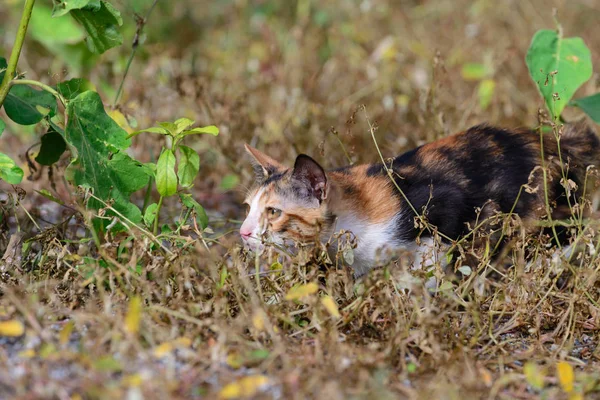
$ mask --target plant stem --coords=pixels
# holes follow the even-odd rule
[[[154,221],[153,234],[156,236],[158,232],[158,230],[159,216],[163,201],[163,196],[161,195],[158,203],[155,217]]]
[[[10,81],[12,80],[15,73],[18,61],[25,37],[35,0],[26,0],[24,10],[20,22],[14,44],[3,80],[0,86],[0,106],[1,108],[8,94],[10,87]]]
[[[138,24],[136,32],[133,40],[132,47],[132,51],[128,60],[124,73],[113,102],[113,108],[117,105],[121,95],[125,80],[128,74],[129,70],[138,48],[140,43],[139,40],[142,33],[145,25],[153,10],[158,2],[158,0],[154,0],[153,4],[151,6],[143,19],[138,17]]]
[[[142,209],[142,212],[145,213],[146,209],[150,203],[151,199],[151,196],[152,186],[154,182],[154,178],[150,177],[146,190],[145,196],[144,197],[144,201]]]
[[[21,79],[16,79],[9,82],[9,86],[18,85],[25,85],[36,86],[54,95],[66,108],[66,101],[64,97],[57,91],[51,87],[41,82],[33,80]]]

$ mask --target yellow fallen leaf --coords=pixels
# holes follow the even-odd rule
[[[23,335],[25,330],[23,323],[17,320],[11,320],[5,321],[0,322],[0,336],[4,336],[17,337]]]
[[[162,358],[168,354],[173,350],[173,346],[171,342],[165,342],[155,347],[153,351],[153,355],[158,358]]]
[[[261,375],[256,375],[252,376],[248,376],[228,384],[219,392],[219,398],[226,399],[247,398],[256,395],[259,391],[264,390],[269,383],[268,377]]]
[[[241,356],[237,353],[232,353],[227,356],[226,361],[227,365],[232,368],[234,369],[238,369],[242,367],[243,365],[243,361]]]
[[[68,321],[61,330],[59,334],[59,342],[61,345],[65,345],[69,340],[74,327],[74,325],[73,321]]]
[[[572,393],[574,386],[574,372],[572,366],[568,363],[564,361],[557,362],[557,373],[560,385],[563,390],[567,393]]]
[[[192,340],[186,337],[181,337],[176,339],[175,339],[173,343],[178,347],[190,347],[192,344]]]
[[[57,354],[57,350],[56,346],[52,343],[43,343],[39,350],[39,355],[42,359],[46,359],[54,356]]]
[[[334,299],[330,296],[324,296],[321,300],[321,302],[326,309],[332,317],[336,318],[336,319],[341,317],[338,307]]]
[[[132,334],[136,334],[139,330],[140,322],[141,318],[142,306],[141,300],[139,296],[133,296],[130,300],[128,309],[127,314],[125,318],[125,327],[126,331]]]
[[[141,375],[139,374],[134,374],[123,377],[122,381],[124,385],[131,387],[139,387],[143,384],[143,379]]]
[[[259,331],[263,331],[265,328],[265,323],[263,315],[260,313],[255,313],[252,318],[252,322],[255,329]]]
[[[153,351],[153,355],[158,358],[161,358],[172,352],[174,350],[178,348],[190,347],[192,343],[190,339],[186,337],[181,337],[171,341],[165,342],[155,347]]]
[[[538,365],[533,362],[528,362],[524,365],[523,369],[527,383],[537,390],[543,389],[544,385],[544,380],[545,376],[544,372]]]
[[[27,359],[32,358],[35,356],[35,351],[32,349],[25,349],[27,350],[23,350],[18,353],[18,356],[21,358]]]
[[[493,378],[491,374],[487,369],[483,368],[481,368],[480,371],[481,377],[483,381],[484,384],[488,387],[492,386],[493,380]]]
[[[307,284],[293,287],[288,292],[285,297],[286,300],[298,300],[309,295],[316,293],[318,290],[318,285],[312,282]]]

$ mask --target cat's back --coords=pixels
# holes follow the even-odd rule
[[[506,212],[512,209],[519,194],[522,185],[526,183],[531,172],[539,162],[539,140],[535,133],[527,130],[505,130],[483,125],[479,125],[465,131],[454,134],[423,145],[400,155],[391,162],[393,172],[394,182],[388,179],[389,185],[395,188],[394,193],[399,198],[405,213],[408,207],[406,200],[411,203],[411,208],[419,213],[426,212],[429,221],[451,236],[456,237],[463,231],[465,222],[473,219],[477,208],[490,201],[495,209]],[[366,175],[374,178],[387,175],[385,167],[381,163],[371,165],[366,168]],[[521,200],[514,211],[520,212],[531,208],[531,195],[521,193]],[[415,232],[403,229],[398,235],[408,238]]]

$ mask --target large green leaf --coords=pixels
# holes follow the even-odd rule
[[[558,118],[562,111],[579,87],[591,77],[592,73],[591,53],[581,38],[577,37],[571,38],[564,38],[555,31],[551,30],[540,30],[534,35],[526,57],[526,61],[530,75],[537,85],[553,118]]]
[[[55,115],[57,106],[56,100],[52,94],[42,90],[36,90],[26,85],[15,85],[12,86],[4,103],[4,109],[9,118],[20,125],[30,125],[35,124],[42,120],[45,116],[51,116]]]
[[[166,197],[175,194],[177,189],[177,177],[175,171],[175,166],[176,160],[172,150],[165,148],[162,152],[158,160],[156,167],[156,179],[157,189],[160,195]]]
[[[15,122],[22,125],[31,125],[37,123],[47,115],[52,116],[56,113],[56,101],[53,95],[47,92],[35,90],[28,86],[22,85],[14,85],[10,90],[5,100],[4,105],[5,111],[9,118]],[[6,59],[0,57],[0,82],[3,80],[7,66]]]
[[[3,180],[11,184],[19,184],[22,180],[24,174],[22,169],[18,167],[14,161],[6,155],[0,152],[0,180]]]
[[[41,148],[35,160],[42,165],[51,165],[58,161],[66,149],[66,144],[62,135],[53,129],[51,127],[46,134],[41,137]]]
[[[119,11],[114,8],[111,4],[105,1],[101,1],[99,8],[89,5],[82,9],[71,10],[71,15],[84,27],[88,34],[86,39],[86,43],[91,51],[97,53],[102,53],[111,48],[122,44],[123,38],[118,29],[122,24],[122,19]]]
[[[121,127],[106,114],[99,95],[95,92],[87,91],[79,95],[70,101],[67,107],[68,122],[65,131],[65,140],[71,147],[74,159],[69,167],[67,175],[75,184],[92,189],[95,195],[106,202],[112,203],[113,208],[135,223],[141,222],[142,217],[140,209],[129,201],[130,194],[147,185],[149,177],[146,168],[123,152],[130,144],[127,134]],[[88,203],[88,207],[96,209],[105,206],[100,202],[92,198]]]
[[[70,72],[76,76],[81,73],[83,69],[93,66],[98,56],[90,51],[84,42],[86,35],[85,29],[81,26],[71,17],[59,18],[51,18],[52,12],[50,8],[38,1],[34,8],[29,26],[28,33],[35,40],[42,44],[57,60],[61,60],[67,65]],[[73,0],[68,0],[65,4],[71,4]],[[100,6],[99,0],[95,0],[98,4]]]
[[[57,84],[56,89],[65,99],[69,100],[79,95],[79,94],[89,90],[95,91],[96,89],[95,85],[89,81],[85,79],[81,78],[75,78]]]
[[[59,44],[73,44],[80,43],[85,37],[85,31],[71,18],[52,18],[53,11],[42,2],[37,2],[32,12],[28,32],[32,38],[47,47]],[[72,0],[68,0],[69,5]]]
[[[53,0],[54,6],[52,12],[52,17],[59,17],[68,13],[69,11],[86,7],[89,4],[94,7],[99,8],[100,6],[100,0]]]
[[[600,124],[600,92],[595,94],[587,97],[576,99],[570,102],[570,105],[576,106],[580,108],[589,116],[596,122]]]
[[[184,187],[188,187],[192,186],[193,182],[197,175],[199,171],[199,166],[200,160],[199,156],[196,151],[188,147],[183,145],[179,145],[178,147],[180,151],[180,157],[177,174],[178,174],[179,180],[180,185]]]

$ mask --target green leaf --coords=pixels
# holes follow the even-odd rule
[[[169,135],[174,136],[176,135],[178,127],[175,123],[171,122],[159,122],[158,125],[168,132]]]
[[[467,63],[462,66],[461,70],[461,74],[464,80],[480,80],[491,74],[490,69],[483,64],[477,63]]]
[[[194,200],[190,194],[180,193],[180,198],[183,204],[188,208],[194,209],[196,213],[198,223],[199,223],[202,229],[205,229],[208,225],[208,217],[203,207],[199,203]]]
[[[149,178],[146,168],[123,152],[131,144],[125,131],[105,113],[101,98],[96,92],[88,91],[79,95],[69,102],[67,109],[68,121],[65,131],[65,140],[71,147],[72,154],[74,158],[67,171],[67,177],[77,185],[93,189],[94,195],[106,202],[110,202],[113,208],[135,223],[141,222],[142,218],[140,209],[129,201],[130,194],[147,185]],[[88,203],[88,207],[98,209],[105,206],[100,202],[91,198]]]
[[[5,128],[5,124],[1,119],[0,121],[0,136],[1,136]]]
[[[52,17],[59,17],[64,15],[68,13],[69,11],[83,8],[87,6],[91,3],[91,7],[92,6],[99,8],[100,6],[100,0],[53,0],[54,6],[52,12]]]
[[[545,384],[545,372],[542,368],[532,361],[527,361],[523,367],[523,370],[527,383],[537,390],[542,390]]]
[[[154,223],[157,213],[158,205],[155,203],[151,203],[145,210],[143,218],[145,223],[148,227],[152,227],[153,222]]]
[[[451,291],[455,288],[454,287],[452,283],[453,282],[445,281],[438,287],[438,291],[440,292]]]
[[[98,57],[95,53],[90,52],[83,40],[86,36],[85,30],[72,18],[68,17],[64,18],[51,18],[52,10],[43,3],[38,1],[34,7],[29,26],[28,33],[35,40],[40,43],[53,55],[55,59],[63,61],[69,67],[69,72],[75,75],[80,74],[83,68],[94,66]],[[99,6],[99,1],[95,0]]]
[[[175,133],[177,134],[183,131],[187,128],[195,123],[196,122],[187,118],[179,118],[173,123],[175,124],[177,128],[176,127]]]
[[[215,136],[219,135],[219,130],[216,126],[212,125],[210,126],[200,127],[189,130],[183,131],[180,135],[181,137],[194,134],[209,134]]]
[[[117,28],[122,25],[122,19],[119,11],[114,8],[110,3],[102,0],[99,8],[93,7],[89,5],[82,9],[72,10],[71,15],[84,27],[88,34],[86,39],[86,43],[90,51],[97,53],[103,53],[109,49],[118,46],[122,44],[123,38]]]
[[[10,90],[4,104],[5,111],[9,118],[20,125],[30,125],[35,124],[42,120],[45,116],[51,117],[55,115],[57,106],[56,101],[53,95],[45,91],[38,91],[26,85],[13,85]]]
[[[116,359],[110,355],[106,355],[101,357],[94,360],[92,364],[95,369],[99,371],[106,372],[117,372],[122,370],[123,368],[120,362]]]
[[[564,38],[555,31],[551,30],[540,30],[534,35],[526,57],[526,61],[530,75],[539,88],[553,119],[557,119],[577,89],[592,76],[592,64],[590,51],[580,37]]]
[[[129,138],[133,137],[145,132],[150,133],[155,133],[163,135],[167,135],[171,134],[165,129],[161,127],[152,127],[148,128],[132,132],[128,137]]]
[[[35,159],[40,165],[51,165],[58,161],[66,149],[66,144],[62,135],[51,128],[41,139],[41,147],[39,153]]]
[[[156,177],[157,189],[161,196],[167,197],[176,193],[177,189],[177,177],[175,173],[175,166],[176,160],[175,156],[171,150],[165,148],[158,159]]]
[[[22,169],[18,167],[14,161],[9,157],[6,154],[0,153],[0,180],[3,180],[11,184],[19,184],[22,180],[24,174]]]
[[[11,120],[22,125],[30,125],[35,124],[47,115],[51,117],[55,115],[57,106],[56,101],[53,95],[45,91],[39,91],[25,85],[14,85],[10,90],[4,103],[5,111]],[[0,82],[3,80],[7,66],[6,59],[0,57]]]
[[[188,147],[183,145],[179,145],[180,154],[180,158],[178,166],[178,173],[179,181],[180,185],[184,187],[188,187],[192,186],[193,182],[199,171],[199,166],[200,160],[199,156],[196,151]]]
[[[96,86],[87,80],[82,78],[75,78],[60,83],[56,85],[56,89],[65,99],[70,100],[76,97],[80,94],[84,92],[89,90],[96,91]]]
[[[156,164],[149,162],[150,163],[146,163],[142,164],[144,169],[146,170],[147,175],[151,177],[155,177],[156,173]]]
[[[37,193],[50,200],[58,204],[63,205],[64,205],[64,202],[60,199],[54,196],[52,193],[45,189],[40,189],[42,190],[35,190]]]
[[[232,189],[236,187],[239,183],[239,178],[237,175],[233,174],[226,174],[222,179],[220,185],[220,189],[224,191],[227,191]]]
[[[469,266],[465,265],[464,265],[460,267],[459,266],[458,271],[460,271],[462,275],[466,276],[470,276],[472,274],[472,270]]]
[[[52,14],[52,10],[41,2],[37,2],[33,10],[30,21],[28,32],[32,38],[47,47],[51,47],[58,44],[69,44],[71,45],[79,43],[85,38],[85,31],[71,18],[51,18]],[[67,0],[69,3],[74,0]]]
[[[483,79],[480,83],[478,87],[478,91],[479,103],[481,110],[486,110],[490,103],[494,93],[496,84],[493,79]]]
[[[581,109],[596,122],[600,124],[600,93],[599,93],[586,97],[573,100],[569,104],[573,106],[579,107]]]

